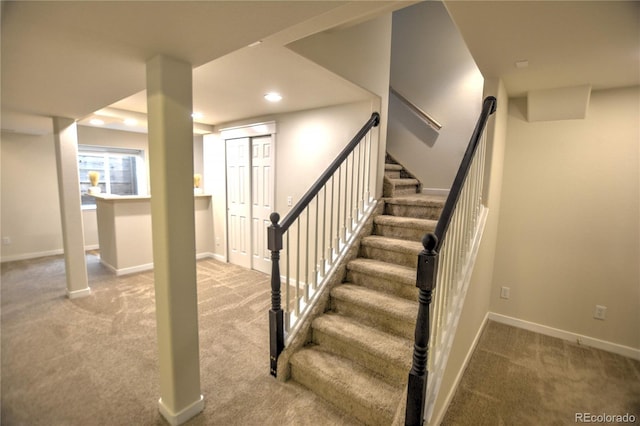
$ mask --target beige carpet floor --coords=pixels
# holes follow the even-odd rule
[[[1,425],[84,425],[166,425],[158,412],[157,401],[159,397],[153,277],[151,272],[116,278],[104,268],[93,253],[87,256],[92,294],[86,298],[70,300],[65,297],[64,262],[60,256],[2,264],[1,287]],[[270,301],[269,278],[263,274],[212,260],[198,261],[198,285],[202,392],[205,399],[205,410],[187,424],[192,425],[312,425],[355,424],[311,392],[292,382],[284,384],[269,376],[268,334],[268,312]]]
[[[576,414],[581,413],[583,420],[589,412],[591,416],[634,414],[636,421],[632,424],[640,424],[640,362],[614,354],[490,321],[485,328],[445,417],[441,425],[507,425],[576,425]],[[594,424],[622,424],[614,422],[597,422]]]
[[[64,262],[60,256],[1,264],[1,425],[166,425],[157,410],[158,384],[153,278],[150,272],[117,278],[101,266],[95,253],[87,256],[92,295],[86,298],[70,300],[65,297]],[[511,327],[490,322],[485,329],[443,423],[449,425],[554,425],[575,424],[575,412],[640,415],[640,362]],[[280,383],[268,375],[268,340],[269,278],[263,274],[211,260],[198,261],[198,283],[202,392],[205,398],[205,410],[188,425],[357,425],[312,393],[293,382]]]

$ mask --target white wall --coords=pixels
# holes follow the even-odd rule
[[[376,111],[380,112],[381,118],[379,128],[380,148],[380,158],[378,166],[380,181],[377,196],[382,196],[382,172],[384,168],[384,154],[386,147],[388,113],[388,89],[390,78],[391,44],[391,13],[360,24],[341,29],[336,29],[316,34],[288,45],[291,49],[370,92],[380,98],[381,102]]]
[[[483,78],[455,25],[441,2],[423,2],[407,8],[394,12],[391,65],[391,86],[443,125],[439,134],[425,126],[414,114],[392,96],[389,107],[389,125],[387,137],[387,151],[417,177],[421,180],[425,188],[449,189],[470,138],[481,109],[483,86]]]
[[[62,240],[53,134],[39,135],[29,135],[2,131],[0,145],[1,167],[1,199],[0,208],[2,237],[10,237],[11,245],[1,245],[1,261],[7,261],[62,253]],[[143,134],[83,126],[78,126],[79,144],[138,149],[145,151],[145,160],[148,160],[147,135]],[[83,217],[85,240],[85,247],[92,248],[98,246],[97,225],[95,210],[83,210]],[[202,136],[194,134],[194,169],[198,172],[202,172]]]
[[[1,177],[1,201],[0,208],[2,238],[11,238],[11,245],[1,245],[2,259],[18,257],[24,255],[42,256],[62,252],[62,236],[60,210],[58,194],[53,134],[39,136],[2,132],[0,149],[1,161],[0,173]]]
[[[275,174],[275,209],[283,219],[292,207],[287,206],[287,197],[292,196],[294,206],[328,166],[370,117],[378,100],[371,102],[361,102],[245,120],[216,126],[216,130],[268,121],[275,121],[277,129],[275,140],[276,169]],[[204,154],[205,164],[205,188],[212,191],[214,210],[214,230],[216,245],[215,254],[224,258],[226,254],[226,201],[224,141],[217,135],[210,135],[205,140]]]
[[[509,112],[503,188],[493,287],[490,310],[500,314],[634,348],[640,348],[640,274],[639,269],[640,249],[639,210],[640,88],[631,88],[593,92],[586,119],[528,123],[525,118],[524,99],[512,100]],[[593,318],[595,304],[607,305],[607,319],[602,321]],[[501,286],[510,287],[510,300],[499,298]]]

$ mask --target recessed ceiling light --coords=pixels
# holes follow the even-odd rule
[[[281,99],[282,101],[282,97],[279,93],[273,92],[271,92],[266,94],[265,93],[264,97],[267,101],[272,102],[279,102]]]
[[[104,125],[106,123],[103,120],[95,118],[94,118],[90,120],[90,124],[98,126]]]
[[[190,116],[195,119],[199,119],[203,118],[203,113],[199,112],[195,112]]]
[[[133,126],[137,125],[138,121],[135,119],[131,118],[127,118],[124,120],[124,124],[128,126]]]
[[[515,67],[519,69],[527,68],[529,65],[529,64],[528,60],[520,60],[515,62]]]

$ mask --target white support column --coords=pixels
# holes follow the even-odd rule
[[[77,126],[75,120],[67,118],[54,117],[53,122],[58,181],[59,197],[60,206],[67,287],[67,297],[72,298],[82,297],[90,294],[84,247],[84,239],[77,153],[78,147]]]
[[[201,412],[204,406],[200,385],[199,350],[196,271],[193,178],[192,68],[190,64],[159,55],[147,61],[147,93],[152,222],[154,271],[160,376],[160,412],[171,425],[179,425]]]

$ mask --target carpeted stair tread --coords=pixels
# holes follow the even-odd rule
[[[422,251],[423,247],[420,242],[403,240],[395,238],[392,238],[375,235],[371,235],[363,238],[360,245],[364,246],[409,254],[415,254],[416,256]]]
[[[403,166],[399,164],[385,163],[385,170],[394,171],[399,171],[403,170]]]
[[[389,181],[393,187],[404,186],[419,185],[420,183],[417,179],[409,178],[388,178]]]
[[[348,283],[343,284],[335,287],[331,292],[331,296],[336,299],[342,301],[358,306],[365,309],[372,314],[386,316],[410,323],[415,323],[419,303],[402,298]]]
[[[415,228],[423,230],[428,231],[434,230],[438,220],[428,219],[424,219],[387,215],[379,215],[374,218],[374,223],[381,225],[393,226],[407,228]]]
[[[291,357],[291,374],[294,379],[344,411],[349,413],[367,425],[386,425],[391,424],[401,393],[398,388],[394,387],[372,374],[367,369],[348,359],[335,355],[312,346],[298,351]]]
[[[438,206],[443,207],[447,197],[437,195],[417,194],[411,194],[409,195],[405,195],[388,198],[385,198],[385,202],[390,204],[405,205],[409,205],[432,206],[436,207]]]
[[[376,276],[381,278],[400,282],[403,284],[410,286],[415,286],[416,282],[416,269],[408,267],[380,261],[379,260],[362,258],[357,258],[347,263],[347,269],[369,275]]]
[[[332,344],[325,339],[319,338],[323,342],[316,341],[316,333],[318,332],[338,341],[336,350],[340,355],[358,362],[355,358],[359,352],[364,352],[365,365],[372,369],[372,364],[377,364],[375,371],[382,375],[386,375],[389,368],[388,364],[394,365],[398,371],[396,377],[392,375],[391,379],[400,380],[406,375],[411,366],[413,344],[411,340],[400,337],[363,324],[352,318],[330,313],[316,318],[312,324],[315,343],[326,343],[326,347]],[[352,351],[356,356],[349,356]]]

